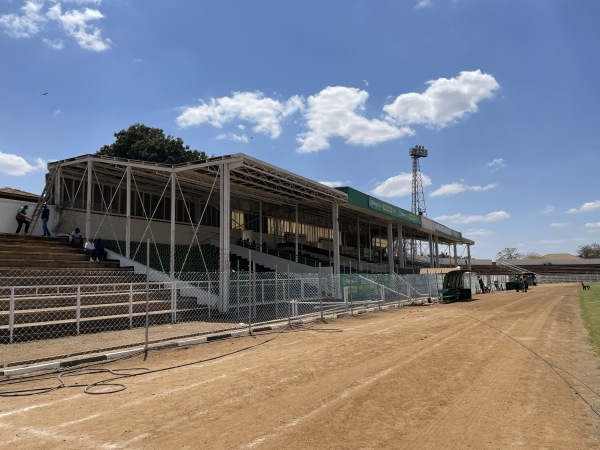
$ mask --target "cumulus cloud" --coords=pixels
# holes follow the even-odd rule
[[[365,91],[355,88],[337,86],[326,88],[315,95],[308,97],[305,115],[309,131],[298,136],[298,142],[302,145],[297,149],[301,153],[316,152],[330,147],[329,138],[336,137],[342,137],[348,144],[369,146],[406,136],[413,135],[414,131],[407,127],[399,127],[379,119],[368,119],[358,113],[365,110],[365,104],[369,94]]]
[[[97,27],[89,23],[104,18],[102,14],[99,10],[87,8],[83,11],[77,10],[72,10],[62,13],[60,4],[56,4],[49,9],[47,15],[48,18],[54,20],[60,24],[68,36],[74,38],[81,48],[94,51],[104,51],[110,48],[111,40],[101,38],[101,30]]]
[[[250,139],[249,138],[248,136],[244,135],[245,134],[240,135],[233,133],[222,133],[224,134],[220,134],[215,138],[218,140],[231,140],[229,141],[248,143]]]
[[[44,12],[45,1],[27,0],[20,9],[20,14],[9,14],[0,16],[0,27],[4,28],[6,34],[14,38],[31,38],[54,25],[58,25],[66,35],[74,39],[80,47],[86,50],[98,52],[108,50],[111,45],[110,39],[103,39],[99,28],[91,23],[104,18],[103,14],[97,9],[86,8],[82,9],[72,9],[62,12],[62,4],[56,1],[52,1],[53,5]],[[64,44],[61,39],[50,39],[45,37],[41,40],[53,50],[60,50],[64,48]],[[89,4],[94,5],[101,5],[101,0],[68,0],[61,3],[73,3],[77,5]]]
[[[383,197],[398,197],[407,196],[412,194],[412,173],[400,173],[400,174],[392,177],[377,185],[371,192],[374,196]],[[425,187],[431,185],[431,179],[422,173],[422,186]]]
[[[585,226],[587,228],[600,228],[600,222],[597,222],[593,223],[586,223]]]
[[[0,25],[5,29],[5,33],[14,38],[29,38],[39,33],[42,25],[47,20],[42,13],[43,4],[33,0],[28,0],[20,9],[22,13],[20,14],[9,14],[0,16]]]
[[[208,103],[203,102],[199,106],[187,107],[176,119],[178,125],[184,128],[206,123],[221,129],[225,124],[237,120],[248,122],[253,125],[253,132],[264,134],[274,139],[282,135],[281,122],[295,112],[302,109],[303,105],[302,99],[298,96],[294,96],[284,102],[270,98],[266,98],[262,92],[234,92],[231,97],[212,98]]]
[[[555,206],[553,205],[546,205],[546,206],[542,212],[542,213],[547,214],[551,213],[555,211]]]
[[[496,158],[491,161],[492,162],[487,163],[487,167],[489,167],[492,172],[494,172],[498,171],[503,168],[507,166],[502,158]]]
[[[468,186],[462,182],[456,182],[444,185],[429,194],[432,198],[433,197],[458,194],[467,191],[486,191],[495,188],[497,184],[490,184],[483,186]]]
[[[600,209],[600,200],[596,200],[596,201],[584,203],[581,207],[577,208],[571,208],[565,212],[568,214],[576,213],[591,212]]]
[[[434,220],[442,223],[446,222],[460,224],[465,224],[477,222],[494,222],[508,219],[510,215],[504,211],[495,211],[497,212],[492,212],[485,215],[473,215],[467,216],[459,213],[452,215],[444,215],[434,218]]]
[[[35,171],[46,171],[46,163],[40,158],[36,159],[36,164],[34,165],[29,164],[25,159],[17,155],[0,152],[0,172],[8,175],[17,176],[22,176]]]
[[[551,223],[549,226],[552,228],[557,228],[559,229],[564,228],[569,226],[569,223]]]
[[[326,186],[333,188],[345,186],[349,185],[348,184],[347,182],[339,181],[321,181],[318,183],[320,183]]]
[[[392,103],[383,108],[396,122],[403,124],[422,124],[435,127],[443,127],[459,120],[467,115],[477,111],[479,102],[492,96],[500,86],[492,75],[482,73],[479,69],[474,71],[461,71],[457,77],[449,79],[441,78],[427,82],[428,88],[422,93],[408,93],[399,95]]]

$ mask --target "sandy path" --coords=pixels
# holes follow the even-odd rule
[[[81,387],[59,390],[39,396],[0,398],[0,447],[16,449],[61,448],[65,449],[108,448],[185,448],[328,449],[351,448],[461,449],[538,448],[573,449],[600,448],[600,415],[600,386],[599,362],[588,343],[580,316],[577,285],[538,286],[526,293],[505,292],[483,295],[471,302],[391,310],[287,331],[151,353],[147,361],[140,357],[110,363],[110,368],[145,367],[153,370],[191,362],[188,366],[120,380],[128,389],[112,395],[86,395]],[[104,374],[67,379],[67,383],[89,383],[108,375]],[[265,342],[250,349],[206,362],[200,361]],[[54,379],[42,382],[44,386],[56,384]]]

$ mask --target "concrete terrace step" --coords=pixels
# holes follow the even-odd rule
[[[82,260],[78,258],[76,260],[72,259],[59,259],[50,261],[46,260],[22,260],[17,259],[5,260],[0,260],[0,267],[4,269],[27,268],[42,268],[51,269],[62,268],[66,269],[81,268],[92,268],[96,265],[100,267],[115,269],[119,268],[120,266],[118,261],[106,261],[98,262],[96,261]]]

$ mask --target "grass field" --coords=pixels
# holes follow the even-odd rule
[[[588,330],[591,342],[596,354],[600,356],[600,283],[592,283],[590,289],[584,291],[580,286],[580,299],[583,317]]]

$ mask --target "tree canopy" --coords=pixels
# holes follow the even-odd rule
[[[521,259],[523,255],[517,252],[517,248],[506,248],[496,254],[496,260],[506,260]]]
[[[121,158],[168,164],[176,164],[199,160],[208,158],[205,152],[190,149],[189,145],[184,145],[183,140],[169,135],[165,136],[163,129],[149,127],[138,123],[129,127],[114,134],[116,139],[114,143],[110,145],[104,145],[96,154]]]
[[[591,258],[600,258],[600,245],[596,243],[585,245],[580,246],[577,253],[579,257],[588,259]]]

